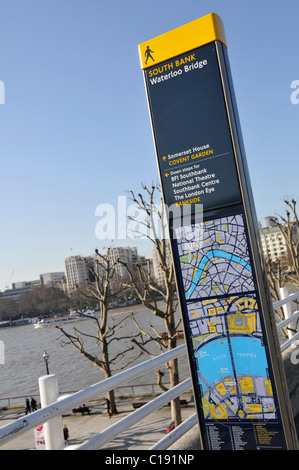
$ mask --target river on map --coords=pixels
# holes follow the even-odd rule
[[[268,364],[264,347],[260,339],[248,336],[230,336],[230,346],[225,338],[220,338],[209,342],[202,347],[196,355],[201,376],[204,377],[203,390],[205,391],[207,382],[211,385],[216,383],[230,376],[234,376],[234,371],[238,375],[267,377]],[[234,359],[234,364],[232,361],[232,354]]]
[[[49,374],[56,374],[60,392],[75,392],[104,379],[103,372],[80,354],[72,345],[62,346],[62,342],[67,340],[56,327],[36,328],[31,324],[22,326],[0,329],[0,339],[3,343],[5,353],[4,364],[0,364],[0,406],[7,406],[7,400],[2,399],[9,397],[20,397],[10,403],[15,404],[24,403],[24,396],[39,395],[38,378],[46,374],[46,366],[42,355],[45,349],[49,356]],[[152,331],[151,326],[160,333],[165,331],[163,321],[155,316],[147,309],[141,305],[111,310],[109,314],[109,322],[116,324],[123,318],[134,312],[137,323],[149,332]],[[91,353],[99,352],[99,348],[91,336],[96,333],[96,328],[87,320],[66,325],[62,325],[68,332],[72,333],[74,327],[91,335],[84,338],[84,346]],[[116,335],[120,337],[130,336],[138,332],[137,328],[132,320],[128,318]],[[156,370],[153,371],[137,378],[133,381],[126,384],[156,384]],[[179,361],[180,375],[181,381],[189,375],[189,371],[186,367],[186,358],[184,354]],[[139,350],[136,345],[134,350],[129,352],[115,367],[120,367],[136,356]],[[110,346],[111,356],[118,353],[122,347],[119,341],[113,341]],[[134,387],[135,394],[153,390],[152,387]],[[119,389],[118,395],[132,394],[131,387]],[[150,358],[148,356],[142,355],[137,361],[129,366],[130,367]],[[129,340],[124,340],[128,345],[133,346]],[[159,355],[159,351],[157,348],[152,351]],[[112,373],[115,374],[121,372],[120,368]],[[165,365],[160,370],[166,372]],[[165,372],[165,377],[169,376]],[[156,392],[159,387],[155,387]]]

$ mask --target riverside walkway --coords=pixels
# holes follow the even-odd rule
[[[71,411],[63,416],[63,425],[66,424],[70,434],[69,445],[75,445],[83,442],[95,434],[106,429],[120,419],[133,412],[132,402],[141,399],[128,398],[117,400],[117,408],[119,413],[109,418],[105,410],[104,401],[87,403],[91,408],[91,414],[87,415],[75,414]],[[106,445],[104,449],[115,450],[147,450],[159,440],[166,435],[166,429],[169,425],[171,421],[170,406],[164,406],[159,410],[146,417],[141,422],[120,435]],[[0,450],[35,450],[34,430],[29,430],[15,439],[0,446]],[[23,408],[7,408],[9,409],[0,411],[0,425],[1,427],[25,415]],[[195,412],[194,401],[181,408],[183,421]],[[183,396],[189,403],[192,396],[189,392]]]

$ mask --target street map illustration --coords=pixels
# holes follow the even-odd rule
[[[250,258],[242,213],[175,229],[176,241],[179,255],[180,267],[185,294],[189,328],[197,370],[198,383],[201,390],[202,409],[206,420],[226,420],[235,419],[242,421],[255,419],[268,420],[277,419],[277,408],[274,400],[272,386],[268,371],[268,363],[259,310],[251,266]]]
[[[180,257],[181,269],[185,287],[185,295],[187,300],[218,295],[229,294],[237,292],[248,292],[254,290],[250,261],[242,216],[238,215],[205,222],[196,226],[182,227],[178,229],[176,235]]]

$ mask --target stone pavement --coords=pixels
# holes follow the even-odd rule
[[[70,435],[69,445],[75,445],[83,442],[97,433],[107,428],[130,413],[134,412],[132,402],[138,400],[130,398],[117,400],[117,406],[119,414],[108,418],[104,405],[104,399],[100,402],[91,402],[87,405],[93,410],[90,415],[73,414],[71,411],[63,416],[62,423],[67,425]],[[171,420],[170,406],[165,406],[145,418],[133,427],[124,432],[105,445],[104,449],[115,450],[146,450],[148,449],[166,435],[166,429]],[[0,450],[26,450],[35,449],[34,430],[29,430],[15,439],[0,446]],[[24,410],[16,409],[12,408],[4,411],[0,411],[0,427],[18,418],[24,416]],[[184,420],[196,411],[193,401],[186,406],[182,406],[182,419]],[[189,402],[192,395],[183,395]]]

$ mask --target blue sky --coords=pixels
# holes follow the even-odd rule
[[[0,104],[0,155],[1,161],[0,184],[1,206],[0,255],[0,290],[4,289],[13,271],[12,282],[37,279],[41,273],[64,270],[64,259],[71,254],[87,255],[109,243],[98,240],[95,234],[97,205],[107,203],[116,207],[118,196],[125,196],[128,189],[139,191],[141,182],[150,184],[158,178],[157,168],[143,79],[138,56],[138,44],[212,12],[218,13],[224,23],[235,89],[258,218],[261,222],[265,216],[284,211],[282,199],[286,196],[298,196],[298,133],[299,106],[291,103],[291,82],[299,80],[298,33],[299,5],[297,1],[276,2],[265,0],[246,2],[231,0],[154,0],[147,2],[132,0],[1,0],[0,79],[5,84],[5,104]],[[113,245],[130,243],[115,240]]]

